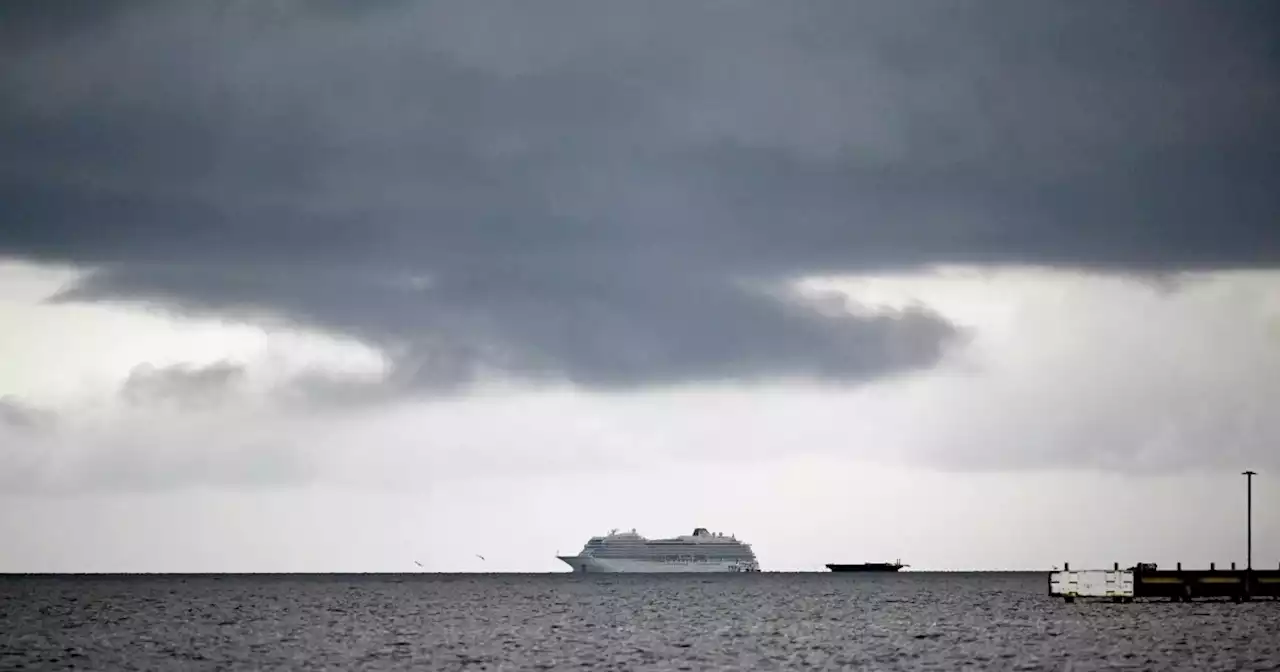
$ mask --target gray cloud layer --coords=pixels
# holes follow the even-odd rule
[[[55,415],[48,411],[32,407],[11,396],[0,396],[0,430],[11,429],[24,432],[39,431],[51,428],[56,419]]]
[[[185,408],[202,408],[216,405],[226,397],[244,377],[244,367],[231,362],[218,362],[205,366],[182,364],[158,367],[145,363],[134,368],[123,384],[121,394],[129,403],[142,404],[169,403]]]
[[[1270,4],[1172,2],[1153,4],[810,2],[517,3],[461,2],[134,4],[55,22],[26,10],[1,43],[0,193],[9,215],[0,227],[0,254],[89,265],[98,270],[63,299],[145,298],[196,310],[278,312],[307,323],[360,336],[389,350],[405,383],[450,388],[491,370],[610,387],[686,380],[802,376],[852,380],[933,364],[959,335],[955,327],[923,307],[899,314],[838,316],[812,309],[777,289],[806,274],[912,268],[939,262],[1026,263],[1145,272],[1265,265],[1280,261],[1280,21]]]

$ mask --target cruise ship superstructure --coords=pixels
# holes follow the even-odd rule
[[[557,557],[571,567],[573,572],[586,573],[672,573],[695,572],[759,572],[760,568],[751,546],[730,535],[709,532],[706,528],[698,527],[692,534],[660,539],[648,539],[633,530],[626,532],[611,531],[608,535],[592,537],[577,555]]]

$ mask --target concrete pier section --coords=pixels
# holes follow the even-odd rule
[[[1174,569],[1159,569],[1155,564],[1144,563],[1125,569],[1120,569],[1118,563],[1109,570],[1071,570],[1067,563],[1061,571],[1054,571],[1049,574],[1049,595],[1072,603],[1078,598],[1094,598],[1109,599],[1116,602],[1130,602],[1138,598],[1164,598],[1174,601],[1189,601],[1200,598],[1224,598],[1239,602],[1259,598],[1280,599],[1280,564],[1274,569],[1237,569],[1234,563],[1228,568],[1219,568],[1211,562],[1209,569],[1183,569],[1180,562]]]

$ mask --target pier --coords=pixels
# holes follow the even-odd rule
[[[1117,602],[1130,602],[1138,598],[1164,598],[1173,601],[1189,601],[1200,598],[1224,598],[1239,602],[1259,598],[1280,599],[1280,564],[1274,569],[1237,569],[1234,562],[1227,568],[1219,568],[1213,562],[1208,569],[1183,569],[1180,562],[1175,569],[1158,569],[1156,565],[1144,563],[1122,570],[1117,562],[1111,570],[1071,570],[1067,563],[1062,570],[1049,573],[1049,596],[1062,598],[1069,603],[1079,598],[1102,598]]]
[[[1050,572],[1048,579],[1048,592],[1051,597],[1061,597],[1067,602],[1073,602],[1078,598],[1103,598],[1118,602],[1131,602],[1137,598],[1161,598],[1188,602],[1198,598],[1226,598],[1239,602],[1260,598],[1280,599],[1280,563],[1273,569],[1255,569],[1252,565],[1252,480],[1256,472],[1249,470],[1241,473],[1246,477],[1246,563],[1244,569],[1238,569],[1233,561],[1228,568],[1219,569],[1214,562],[1206,569],[1184,570],[1180,562],[1171,570],[1160,570],[1155,563],[1140,563],[1123,571],[1116,562],[1110,570],[1071,570],[1068,563],[1064,563],[1062,570]]]

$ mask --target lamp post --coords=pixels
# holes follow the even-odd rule
[[[1252,500],[1251,489],[1252,477],[1257,473],[1249,469],[1241,474],[1246,476],[1247,484],[1247,548],[1246,569],[1251,571],[1251,543],[1252,521]]]

